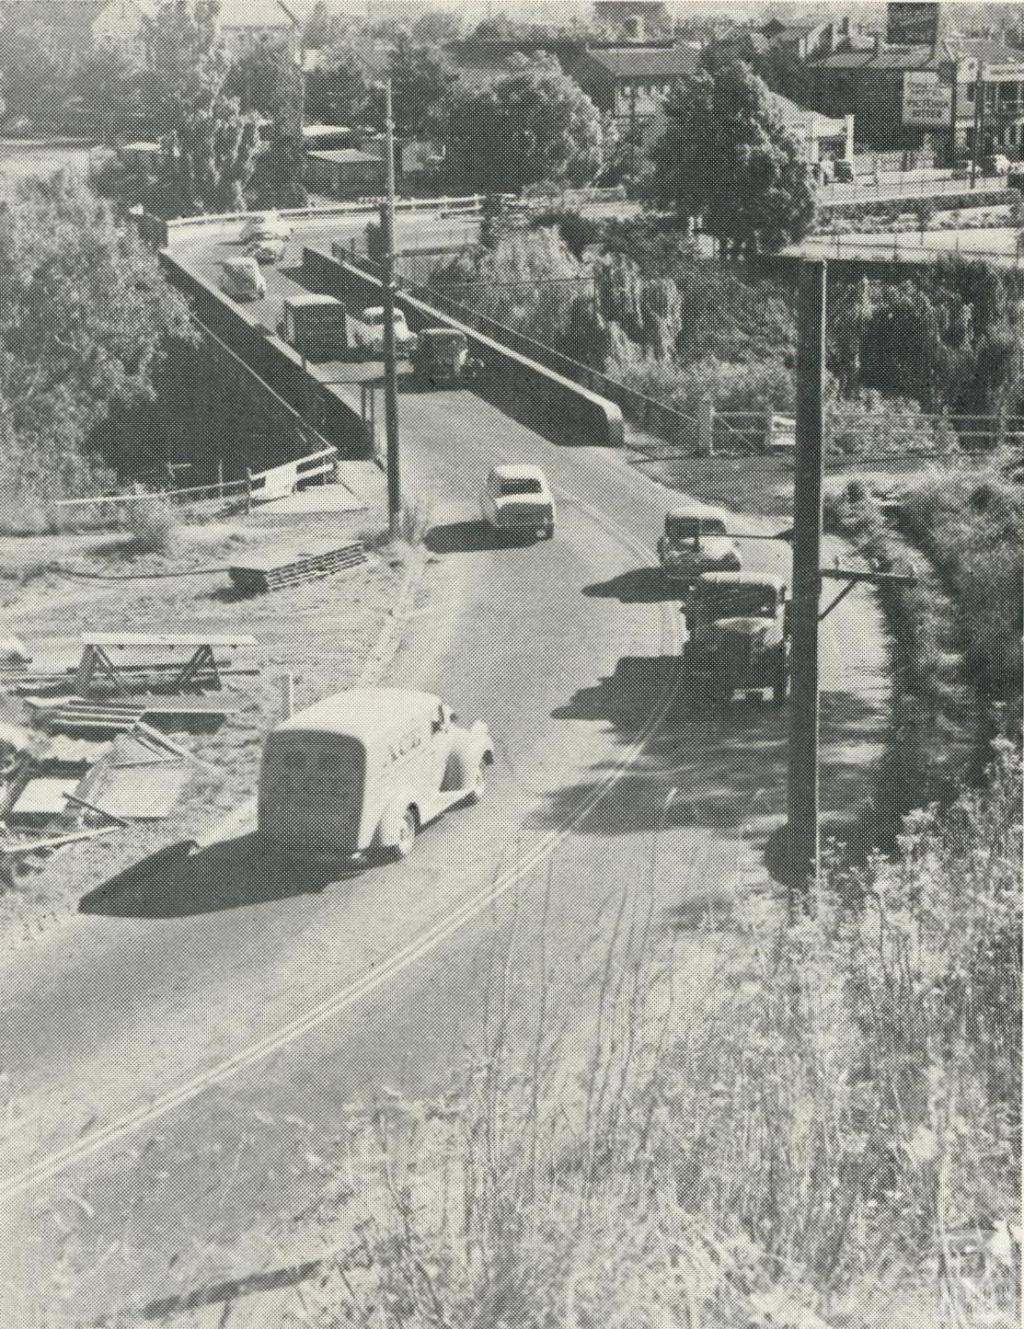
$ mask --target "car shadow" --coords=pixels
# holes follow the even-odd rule
[[[583,588],[583,595],[590,597],[616,599],[623,603],[656,603],[670,601],[678,601],[683,598],[681,589],[670,582],[659,568],[648,566],[628,570],[605,582],[592,584]]]
[[[463,520],[433,527],[427,534],[424,541],[427,549],[433,554],[447,554],[467,552],[477,552],[494,549],[497,545],[493,531],[483,520]]]
[[[366,866],[291,860],[262,852],[255,835],[249,834],[198,849],[194,840],[179,841],[130,866],[80,899],[79,913],[115,917],[146,919],[170,919],[223,911],[322,891],[333,882],[359,875]]]

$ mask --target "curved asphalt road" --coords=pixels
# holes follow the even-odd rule
[[[193,875],[154,875],[45,936],[0,971],[0,1093],[11,1125],[0,1148],[0,1326],[73,1324],[273,1266],[281,1234],[339,1168],[346,1108],[390,1087],[414,1098],[437,1091],[478,1040],[498,946],[515,918],[516,1018],[528,1021],[542,930],[554,974],[552,995],[581,1037],[594,999],[590,982],[622,890],[641,912],[653,897],[658,935],[684,934],[743,888],[783,807],[785,715],[748,706],[711,716],[681,693],[641,750],[650,718],[675,682],[679,610],[650,569],[650,551],[671,496],[611,454],[548,442],[465,392],[401,393],[406,490],[433,499],[434,595],[412,615],[390,681],[438,690],[466,720],[486,717],[497,740],[498,760],[484,805],[455,811],[423,834],[410,861],[350,875],[281,872],[253,860],[244,836],[204,852]],[[855,799],[885,729],[885,653],[873,600],[859,590],[828,621],[824,658],[826,795],[837,808]],[[542,463],[561,500],[556,539],[534,546],[494,551],[479,536],[476,495],[486,466],[502,458]],[[507,891],[418,954],[415,943],[497,883]],[[787,573],[788,548],[756,543],[747,564]]]

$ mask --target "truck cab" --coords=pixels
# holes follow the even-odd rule
[[[284,721],[269,734],[264,750],[258,786],[258,837],[271,849],[295,857],[346,859],[378,850],[400,859],[411,853],[419,829],[458,803],[478,803],[484,794],[487,768],[494,760],[494,746],[486,725],[481,720],[467,728],[458,724],[454,712],[434,694],[402,689],[356,689],[330,696]]]
[[[300,354],[313,361],[330,361],[343,359],[347,348],[347,323],[345,306],[334,297],[326,294],[303,293],[286,297],[282,305],[282,313],[278,325],[278,335]]]
[[[737,692],[770,692],[773,703],[781,706],[788,694],[789,664],[789,603],[785,581],[775,576],[738,572],[717,572],[700,575],[684,608],[688,633],[683,652],[683,668],[689,678],[708,686],[715,700],[727,704]]]
[[[423,386],[440,387],[461,384],[476,377],[480,368],[479,362],[471,357],[466,335],[459,330],[439,327],[423,329],[419,334],[412,356],[413,373],[417,382]]]

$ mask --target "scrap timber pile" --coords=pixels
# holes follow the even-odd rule
[[[239,709],[242,701],[223,696],[224,680],[259,672],[236,662],[238,652],[257,645],[252,636],[201,637],[172,634],[83,634],[81,659],[75,668],[42,670],[21,659],[0,667],[0,691],[21,699],[31,716],[31,728],[0,723],[0,861],[46,852],[125,828],[133,821],[157,820],[169,816],[203,762],[163,731],[214,727]]]

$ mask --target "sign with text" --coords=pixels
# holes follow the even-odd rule
[[[936,3],[889,3],[887,7],[887,40],[889,44],[916,46],[934,46],[939,34],[940,5]]]
[[[950,85],[941,83],[934,72],[922,71],[905,73],[903,84],[902,117],[904,126],[931,128],[943,128],[949,125],[952,107],[952,90]]]
[[[981,77],[985,83],[1000,82],[1024,82],[1024,63],[1018,62],[1011,63],[987,64],[982,67]]]

